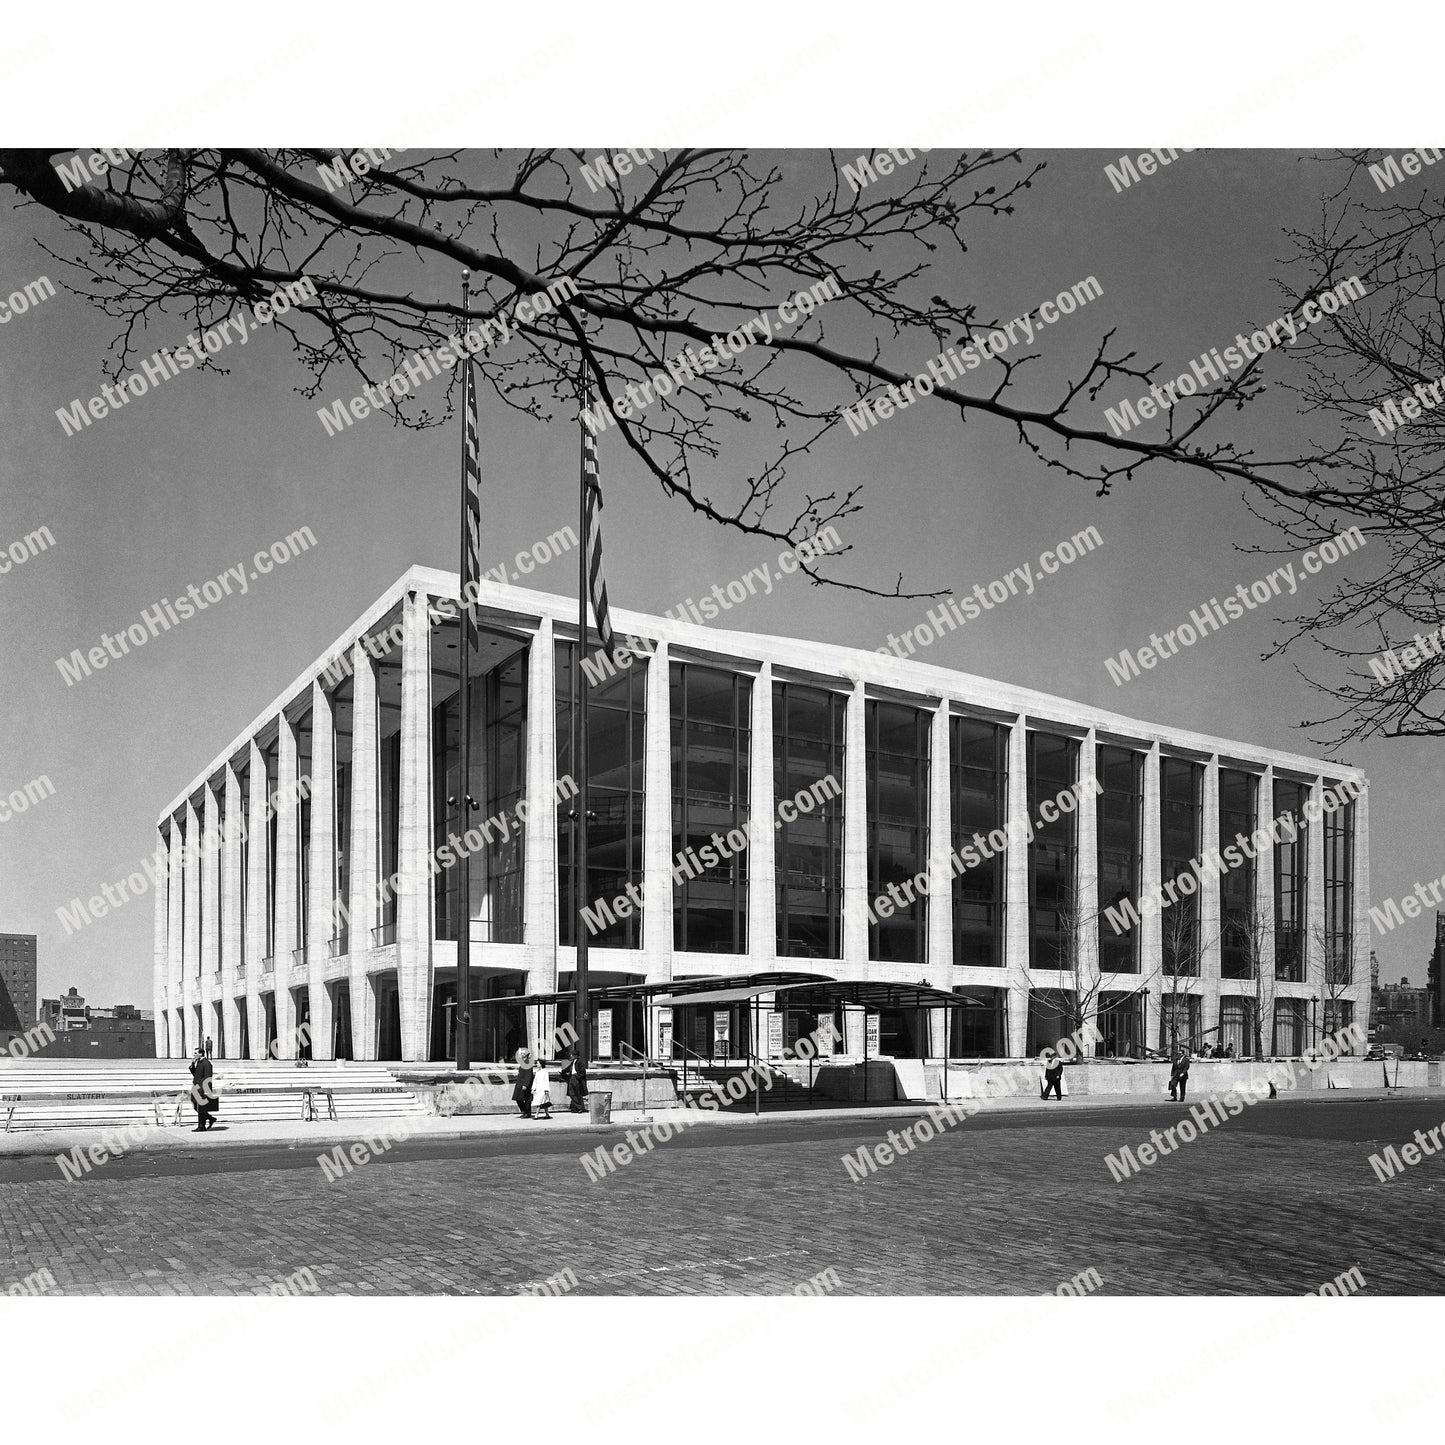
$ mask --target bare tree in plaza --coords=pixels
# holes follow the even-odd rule
[[[1274,968],[1267,961],[1272,955],[1272,949],[1267,952],[1271,928],[1268,918],[1256,903],[1251,903],[1242,914],[1225,925],[1226,934],[1245,960],[1248,978],[1237,982],[1246,984],[1249,991],[1246,996],[1252,1006],[1252,1017],[1248,1022],[1252,1036],[1254,1058],[1263,1060],[1267,1055],[1264,1038],[1264,1028],[1268,1019],[1272,1037],[1275,988]]]
[[[1188,1012],[1188,999],[1195,996],[1190,984],[1202,976],[1202,960],[1206,946],[1197,899],[1177,901],[1161,913],[1162,966],[1161,971],[1161,1007],[1169,1032],[1167,1050],[1171,1055],[1177,1050],[1180,1040],[1179,1018]],[[1185,1041],[1191,1049],[1200,1041],[1192,1035]]]
[[[1320,1040],[1344,1027],[1342,1005],[1349,1001],[1353,982],[1353,937],[1331,931],[1325,924],[1316,924],[1311,931],[1315,954],[1323,962],[1320,981],[1322,1013],[1319,1022]]]
[[[1059,1001],[1054,1003],[1036,997],[1036,1004],[1044,1014],[1054,1016],[1060,1025],[1060,1036],[1081,1037],[1086,1022],[1092,1020],[1102,1034],[1110,1014],[1122,1012],[1142,994],[1147,980],[1142,980],[1124,997],[1106,1001],[1106,995],[1118,991],[1107,984],[1112,976],[1087,963],[1085,943],[1100,935],[1108,920],[1103,911],[1087,912],[1078,905],[1077,890],[1070,889],[1058,911],[1057,967],[1064,986],[1058,991]]]
[[[35,217],[40,243],[67,268],[69,287],[115,318],[118,333],[105,364],[113,379],[150,348],[141,338],[154,323],[205,326],[305,276],[317,295],[279,321],[305,371],[304,396],[336,400],[396,376],[406,360],[459,330],[461,268],[473,272],[475,320],[507,323],[508,340],[479,356],[480,372],[502,403],[542,420],[576,413],[578,368],[585,368],[620,437],[666,495],[727,526],[792,544],[862,508],[858,489],[786,490],[791,465],[842,424],[841,408],[909,386],[922,367],[1000,322],[990,303],[956,281],[973,230],[1008,218],[1038,186],[1042,169],[1016,152],[893,151],[881,182],[857,186],[855,157],[820,151],[789,157],[711,150],[637,151],[598,158],[567,150],[338,153],[313,149],[235,149],[132,152],[88,173],[71,151],[0,149],[0,185],[64,222]],[[1200,471],[1291,507],[1335,509],[1376,527],[1398,520],[1355,472],[1355,444],[1335,440],[1297,455],[1255,450],[1238,417],[1259,395],[1264,356],[1172,409],[1159,429],[1118,435],[1101,421],[1103,401],[1148,388],[1158,369],[1108,330],[1070,377],[1036,382],[1029,352],[988,357],[976,371],[937,370],[932,399],[966,421],[1006,427],[1039,462],[1104,492],[1157,461]],[[797,293],[835,288],[808,318],[635,406],[627,394]],[[447,416],[452,381],[387,406],[403,426],[428,426]],[[518,312],[519,302],[564,280],[576,291],[543,312]],[[902,578],[887,592],[811,563],[810,576],[880,595],[907,595]],[[1430,526],[1445,526],[1440,498],[1426,504]]]
[[[1365,300],[1303,335],[1295,351],[1294,383],[1313,435],[1334,449],[1329,486],[1271,496],[1265,508],[1289,550],[1317,547],[1363,516],[1369,546],[1316,605],[1292,619],[1279,651],[1309,643],[1321,653],[1300,657],[1301,670],[1330,701],[1328,710],[1309,724],[1337,744],[1367,736],[1445,736],[1445,665],[1439,631],[1445,612],[1445,349],[1445,310],[1441,303],[1445,208],[1438,186],[1410,186],[1398,154],[1358,151],[1322,161],[1321,174],[1331,178],[1314,227],[1289,233],[1288,283],[1296,299],[1357,274],[1370,290]],[[1410,666],[1395,667],[1382,653],[1413,647]]]

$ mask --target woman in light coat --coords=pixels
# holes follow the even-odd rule
[[[534,1062],[534,1072],[532,1082],[531,1104],[532,1116],[549,1120],[551,1107],[550,1088],[550,1072],[546,1060],[538,1056]]]

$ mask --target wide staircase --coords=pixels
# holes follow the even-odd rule
[[[40,1055],[17,1061],[0,1055],[0,1131],[110,1126],[159,1121],[167,1127],[182,1126],[194,1127],[195,1117],[188,1096],[191,1081],[186,1060],[49,1060]],[[221,1096],[219,1122],[317,1119],[362,1120],[429,1113],[426,1100],[396,1079],[385,1064],[344,1061],[315,1061],[300,1069],[294,1062],[212,1059],[215,1082]]]
[[[696,1104],[704,1093],[716,1093],[727,1088],[728,1083],[735,1078],[742,1082],[733,1088],[734,1095],[743,1084],[747,1084],[747,1091],[739,1099],[723,1093],[720,1104],[720,1112],[753,1112],[755,1105],[754,1081],[757,1080],[756,1103],[759,1112],[777,1111],[829,1106],[832,1102],[775,1068],[770,1078],[745,1060],[712,1063],[689,1060],[684,1089],[684,1071],[678,1062],[672,1068],[679,1097]]]

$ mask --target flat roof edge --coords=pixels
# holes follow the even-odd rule
[[[1156,723],[934,663],[880,656],[871,650],[768,634],[713,628],[616,607],[612,612],[615,633],[718,653],[731,653],[785,667],[801,665],[790,653],[806,646],[808,670],[845,681],[992,709],[1071,727],[1152,739],[1165,746],[1225,757],[1249,765],[1350,779],[1369,786],[1363,770],[1349,764]],[[184,808],[188,800],[266,724],[295,701],[331,661],[395,607],[409,590],[423,590],[429,595],[455,601],[460,597],[459,574],[415,564],[391,584],[378,599],[263,709],[156,815],[157,828]],[[483,579],[477,597],[482,604],[563,625],[575,622],[577,599]]]

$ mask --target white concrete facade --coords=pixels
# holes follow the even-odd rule
[[[1011,844],[1003,862],[1002,966],[959,966],[953,960],[950,815],[950,717],[973,716],[1006,729],[1006,819],[1021,828],[1028,818],[1028,735],[1040,731],[1077,740],[1079,780],[1093,778],[1096,746],[1127,748],[1141,756],[1140,892],[1160,883],[1160,760],[1188,759],[1202,768],[1202,848],[1219,846],[1218,771],[1227,767],[1259,778],[1259,823],[1270,820],[1272,783],[1278,776],[1319,794],[1344,782],[1353,786],[1352,982],[1325,988],[1322,823],[1308,828],[1304,926],[1306,970],[1303,982],[1270,982],[1270,998],[1301,1000],[1318,1022],[1326,999],[1350,1004],[1357,1023],[1368,1018],[1368,792],[1359,769],[1140,721],[1011,685],[871,651],[710,628],[615,609],[617,634],[647,641],[646,718],[643,926],[639,948],[591,947],[591,967],[648,982],[790,969],[845,981],[925,982],[944,990],[1001,990],[1007,1055],[1025,1054],[1031,993],[1078,984],[1141,994],[1143,1036],[1156,1043],[1164,993],[1160,916],[1142,918],[1138,973],[1101,976],[1097,932],[1084,932],[1076,975],[1030,968],[1029,849]],[[425,1061],[431,1051],[434,985],[455,970],[455,943],[437,936],[434,878],[433,696],[446,679],[438,667],[427,606],[458,599],[456,574],[414,567],[244,729],[158,817],[167,888],[156,904],[155,983],[157,1050],[181,1058],[218,1027],[217,1054],[236,1056],[244,1016],[250,1056],[264,1057],[271,1017],[280,1057],[296,1055],[296,1024],[309,1017],[314,1057],[330,1057],[340,999],[348,1002],[353,1057]],[[786,681],[826,689],[846,699],[839,959],[782,957],[774,927],[777,866],[771,835],[748,852],[747,954],[687,953],[674,947],[668,659],[743,673],[753,678],[748,799],[754,818],[774,814],[772,688]],[[522,942],[494,943],[473,917],[473,968],[525,974],[527,993],[553,991],[576,957],[559,939],[553,643],[576,639],[576,601],[485,581],[478,612],[483,626],[528,653],[524,792],[532,803],[523,846]],[[871,959],[865,705],[875,699],[909,704],[928,713],[926,956],[911,964]],[[1202,969],[1178,987],[1198,998],[1206,1031],[1220,1024],[1221,997],[1252,994],[1252,983],[1220,978],[1220,880],[1205,873],[1198,889]],[[1094,797],[1085,795],[1076,818],[1078,912],[1101,927]],[[1273,969],[1274,855],[1266,849],[1254,867],[1257,908],[1268,921],[1265,970]],[[343,831],[350,838],[344,865],[303,867],[307,858],[337,859]],[[929,1054],[945,1049],[942,1020],[928,1026]],[[337,798],[338,761],[349,760],[349,798]],[[377,883],[394,874],[395,900],[377,903]],[[850,1013],[844,1024],[853,1053],[864,1024]]]

